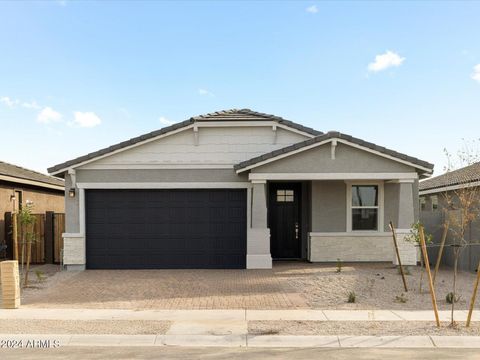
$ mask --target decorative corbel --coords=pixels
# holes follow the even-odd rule
[[[332,139],[331,146],[331,159],[334,160],[335,160],[336,156],[336,151],[337,141],[335,138],[333,141]]]

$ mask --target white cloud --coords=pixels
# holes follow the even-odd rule
[[[38,113],[37,117],[37,121],[44,124],[49,124],[54,122],[58,122],[61,120],[62,116],[61,114],[50,107],[45,107]]]
[[[81,127],[94,127],[101,124],[101,120],[95,113],[91,112],[81,112],[78,111],[74,112],[74,118],[73,125],[75,125]]]
[[[476,64],[478,65],[474,66],[474,71],[472,75],[472,79],[480,83],[480,64]]]
[[[4,97],[0,97],[0,102],[5,105],[11,108],[15,107],[19,102],[19,100],[14,100],[7,96],[2,96]]]
[[[159,119],[159,121],[162,125],[169,126],[175,123],[176,122],[172,121],[165,117],[161,116]]]
[[[318,13],[318,11],[319,11],[317,6],[315,5],[313,5],[308,7],[307,6],[306,11],[309,13]]]
[[[41,108],[41,106],[35,101],[31,101],[33,102],[23,102],[21,105],[22,107],[30,109],[35,109],[37,110]]]
[[[207,96],[214,97],[215,95],[211,92],[208,90],[203,88],[199,88],[198,90],[198,94],[202,96]]]
[[[404,62],[405,58],[400,56],[396,53],[388,50],[383,54],[377,55],[374,62],[370,63],[368,66],[368,70],[372,72],[379,72],[391,67],[398,67]]]

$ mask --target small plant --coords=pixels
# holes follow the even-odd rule
[[[343,264],[341,260],[339,259],[337,259],[336,268],[336,272],[339,273],[343,270],[342,269]]]
[[[455,296],[453,292],[449,292],[446,296],[446,301],[448,304],[452,304],[453,302],[457,303],[460,299],[461,296]]]
[[[403,266],[403,271],[405,275],[411,275],[411,272],[410,267],[406,266]],[[400,267],[396,268],[398,269],[398,273],[401,274],[401,272]]]
[[[350,293],[349,291],[348,298],[347,302],[350,303],[355,303],[356,301],[356,295],[354,291],[351,291]]]
[[[43,282],[45,279],[46,278],[44,273],[40,270],[35,270],[35,274],[37,278],[37,282]]]
[[[408,299],[403,292],[399,297],[398,294],[395,298],[395,301],[401,303],[405,303],[409,300]]]
[[[421,241],[420,242],[420,237],[419,230],[421,225],[422,227],[422,223],[419,221],[415,222],[417,223],[412,224],[412,227],[409,235],[405,236],[404,240],[408,241],[417,245],[419,245]],[[424,233],[425,243],[428,244],[432,243],[433,239],[433,235],[428,233]]]

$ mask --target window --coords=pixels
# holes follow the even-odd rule
[[[426,201],[425,197],[420,197],[420,207],[421,211],[425,211],[426,209]]]
[[[432,210],[437,210],[438,208],[438,196],[436,195],[431,196],[430,198],[432,205]]]
[[[276,193],[277,198],[277,202],[293,202],[294,200],[294,190],[277,190],[277,195]]]
[[[378,230],[378,214],[379,210],[378,201],[378,185],[353,185],[351,188],[351,228],[353,231],[358,230]]]

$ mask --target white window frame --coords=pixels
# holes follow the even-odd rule
[[[364,233],[373,233],[384,232],[384,181],[367,181],[346,181],[346,222],[347,232]],[[378,209],[377,220],[377,230],[352,230],[352,208],[372,208]],[[357,185],[362,186],[368,185],[373,186],[377,186],[378,190],[378,205],[369,207],[352,207],[352,187]]]

